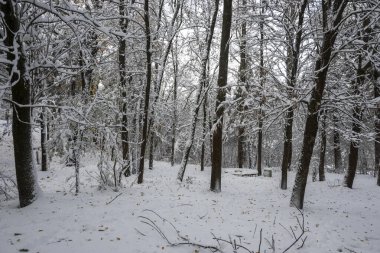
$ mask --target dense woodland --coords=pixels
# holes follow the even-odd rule
[[[188,163],[211,167],[210,191],[222,192],[221,168],[234,167],[254,169],[260,177],[264,168],[281,167],[282,176],[278,188],[287,189],[287,171],[297,171],[290,204],[302,210],[308,175],[312,174],[312,180],[325,180],[325,171],[341,174],[343,185],[352,189],[356,173],[373,174],[373,184],[380,185],[380,3],[376,0],[222,0],[119,0],[115,1],[87,0],[2,0],[0,4],[0,73],[1,119],[11,125],[20,207],[26,207],[38,197],[38,185],[35,170],[49,170],[49,161],[54,157],[61,157],[66,165],[72,166],[76,177],[76,194],[80,194],[81,158],[90,152],[98,155],[99,183],[105,187],[120,188],[124,177],[136,177],[137,183],[144,184],[144,170],[155,170],[155,161],[166,161],[172,164],[180,164],[177,179],[183,181]],[[32,142],[32,131],[38,131],[41,141],[37,144]],[[6,194],[8,186],[0,184],[2,193]]]

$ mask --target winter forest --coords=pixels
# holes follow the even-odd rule
[[[189,252],[264,253],[287,252],[314,253],[321,252],[380,253],[380,2],[376,0],[26,0],[0,0],[0,252],[92,252]]]

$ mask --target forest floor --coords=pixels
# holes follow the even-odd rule
[[[220,238],[240,244],[254,252],[258,252],[260,239],[260,230],[262,230],[261,252],[274,252],[271,248],[274,240],[275,252],[281,252],[294,242],[293,230],[296,237],[302,233],[296,217],[302,222],[302,215],[298,210],[288,206],[295,173],[290,173],[288,190],[279,190],[280,171],[274,170],[273,177],[240,177],[227,173],[223,173],[221,193],[209,192],[210,167],[201,173],[199,166],[189,165],[186,172],[184,182],[180,184],[175,180],[179,165],[172,167],[166,162],[156,162],[153,171],[146,170],[144,183],[140,185],[134,183],[135,175],[123,181],[124,187],[117,192],[110,190],[98,190],[96,158],[89,156],[84,159],[81,168],[81,182],[79,195],[75,196],[73,186],[74,168],[53,160],[50,171],[37,173],[42,192],[38,199],[30,206],[20,209],[17,199],[0,202],[0,253],[20,252],[59,253],[141,252],[145,253],[158,252],[186,253],[209,252],[211,250],[185,245],[172,247],[147,223],[154,222],[157,226],[172,243],[189,241],[197,244],[218,246],[224,252],[248,252],[243,249],[234,251],[229,243],[215,241],[214,237]],[[287,252],[314,253],[337,252],[380,253],[380,187],[376,186],[374,177],[364,175],[356,175],[353,190],[341,186],[342,175],[326,174],[326,182],[309,182],[307,186],[304,211],[305,231],[303,238],[307,237],[302,248],[296,250],[302,243],[301,239]],[[0,144],[0,171],[9,173],[13,172],[12,147],[3,140]]]

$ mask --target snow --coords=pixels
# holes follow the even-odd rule
[[[144,217],[151,219],[159,226],[171,242],[182,242],[169,222],[177,228],[182,236],[195,243],[218,246],[217,242],[213,239],[213,235],[227,240],[231,237],[250,249],[258,251],[260,228],[263,236],[261,252],[272,252],[267,241],[272,241],[272,234],[275,242],[276,252],[281,252],[293,242],[290,225],[298,236],[300,232],[296,217],[301,218],[300,213],[289,204],[294,173],[289,174],[289,190],[279,190],[280,174],[279,169],[273,169],[273,177],[243,177],[235,176],[230,173],[222,173],[223,192],[217,193],[209,191],[210,168],[200,172],[200,166],[189,165],[183,183],[179,184],[175,179],[180,165],[172,167],[166,162],[156,162],[154,170],[146,170],[144,184],[136,185],[134,176],[124,180],[124,187],[117,192],[110,190],[102,191],[98,190],[96,156],[87,156],[82,159],[81,174],[81,192],[75,197],[74,177],[74,167],[64,167],[57,158],[52,160],[50,172],[38,172],[39,183],[43,193],[32,205],[19,209],[17,200],[0,201],[0,253],[18,252],[25,249],[29,252],[81,253],[114,252],[171,252],[175,253],[196,252],[210,252],[210,250],[189,246],[170,247],[161,236],[143,221],[148,221]],[[289,252],[311,253],[330,252],[350,252],[375,253],[380,252],[380,187],[376,186],[376,179],[367,175],[356,175],[353,190],[341,186],[343,175],[326,173],[327,182],[311,182],[307,185],[304,214],[307,240],[301,249],[292,248]],[[0,171],[10,173],[13,169],[12,156],[8,141],[4,140],[0,144],[1,158]],[[234,252],[229,244],[221,242],[221,247],[224,252]],[[163,222],[156,214],[167,220]]]

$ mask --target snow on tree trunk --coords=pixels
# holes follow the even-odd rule
[[[7,69],[10,76],[11,90],[13,103],[13,114],[12,129],[14,149],[14,156],[19,197],[20,207],[24,207],[29,205],[37,198],[38,192],[38,186],[36,174],[34,166],[31,121],[31,107],[27,106],[31,104],[31,83],[27,72],[26,63],[27,59],[25,54],[19,32],[20,26],[20,22],[18,10],[18,5],[17,1],[8,0],[0,2],[0,6],[3,14],[2,18],[5,23],[4,27],[5,31],[4,44],[7,48],[7,60],[13,64],[7,65]]]
[[[212,166],[211,175],[210,190],[216,192],[221,192],[221,171],[222,159],[223,137],[223,121],[224,107],[223,102],[225,102],[228,71],[228,66],[229,44],[231,26],[232,10],[232,0],[224,0],[223,17],[221,40],[219,63],[219,68],[217,93],[215,111],[215,122],[213,127],[214,129],[212,136]]]
[[[146,46],[145,44],[146,62],[146,77],[145,92],[145,96],[143,114],[143,122],[142,137],[140,149],[139,167],[138,174],[138,184],[143,183],[144,165],[144,160],[146,147],[146,143],[148,138],[147,127],[148,129],[148,122],[149,104],[151,84],[152,71],[151,58],[152,54],[151,49],[151,34],[150,29],[149,4],[149,0],[144,0],[144,14],[145,34]]]
[[[326,145],[327,141],[326,140],[326,112],[324,109],[321,114],[321,121],[322,121],[320,134],[321,134],[320,154],[319,161],[319,181],[325,181],[325,161]]]
[[[342,160],[341,150],[340,143],[340,132],[339,134],[337,123],[338,125],[338,119],[336,115],[334,113],[333,116],[333,121],[334,125],[333,134],[333,141],[334,159],[334,168],[336,173],[338,173],[342,172],[343,165]]]
[[[292,43],[294,40],[292,32],[287,32],[287,55],[287,80],[288,92],[291,100],[293,98],[294,90],[295,85],[296,87],[296,81],[298,70],[299,57],[300,53],[300,48],[302,41],[303,27],[304,17],[304,13],[308,3],[308,0],[303,0],[302,5],[300,2],[299,9],[297,29],[296,33],[294,45],[293,47]],[[285,116],[285,125],[284,136],[283,153],[281,169],[282,170],[281,179],[281,189],[287,189],[287,172],[290,168],[292,159],[292,138],[293,120],[294,112],[293,105],[290,105],[287,110]],[[289,16],[292,17],[294,12],[294,3],[290,3],[288,8]],[[294,24],[288,24],[289,21],[285,23],[287,29],[293,30],[291,28]]]
[[[201,107],[203,100],[207,95],[207,91],[206,89],[208,85],[207,81],[207,65],[209,58],[212,41],[215,27],[219,4],[219,0],[215,0],[215,7],[211,23],[209,32],[206,37],[206,47],[204,51],[202,56],[201,67],[201,75],[196,95],[195,106],[192,115],[192,121],[191,125],[190,134],[187,139],[183,155],[181,162],[180,169],[176,178],[180,181],[184,180],[183,179],[187,164],[191,149],[194,139],[196,127],[198,119],[198,113]]]
[[[344,11],[348,1],[346,0],[335,0],[333,4],[331,26],[328,30],[324,29],[322,42],[322,46],[319,51],[319,55],[317,58],[314,71],[315,75],[315,86],[313,87],[308,105],[308,110],[304,133],[303,143],[299,160],[297,172],[290,202],[291,205],[301,209],[303,208],[304,198],[311,157],[313,152],[318,126],[318,114],[321,104],[322,97],[326,82],[327,75],[330,63],[331,55],[338,32],[338,25],[342,19]],[[324,2],[322,7],[323,16],[327,18],[328,9],[328,5]],[[327,28],[326,18],[324,18],[323,27]]]

